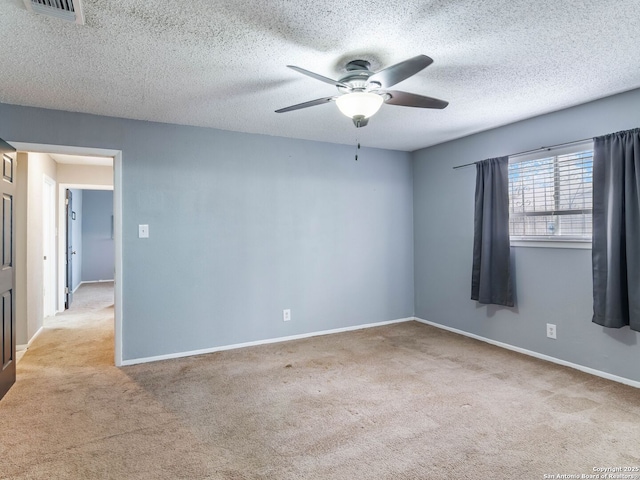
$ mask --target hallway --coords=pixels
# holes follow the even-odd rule
[[[44,322],[44,330],[24,355],[23,360],[34,366],[45,363],[50,366],[81,366],[114,365],[114,282],[85,283],[80,286],[74,295],[71,308],[52,317],[47,317]],[[65,350],[64,355],[51,356],[51,350]],[[18,377],[21,372],[19,362],[18,367]]]

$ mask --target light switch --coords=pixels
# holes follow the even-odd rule
[[[145,225],[140,224],[142,225],[139,225],[138,237],[141,238],[149,238],[149,225],[145,224]]]

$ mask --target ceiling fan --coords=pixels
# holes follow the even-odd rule
[[[338,95],[316,99],[277,110],[276,113],[282,113],[323,104],[335,101],[341,112],[352,119],[356,127],[363,127],[367,125],[369,118],[379,110],[383,103],[394,105],[422,108],[442,109],[447,106],[448,102],[434,98],[396,90],[386,90],[390,87],[416,74],[431,64],[433,60],[425,55],[419,55],[376,72],[369,70],[370,64],[367,60],[353,60],[346,64],[347,73],[337,81],[296,66],[288,65],[287,67],[310,77],[335,86],[340,93]]]

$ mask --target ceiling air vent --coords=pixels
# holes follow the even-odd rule
[[[43,15],[60,19],[82,25],[84,24],[84,16],[82,10],[81,0],[24,0],[27,10]]]

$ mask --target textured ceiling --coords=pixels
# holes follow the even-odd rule
[[[508,123],[640,87],[638,0],[463,0],[457,1],[375,0],[340,2],[324,0],[186,0],[83,0],[86,24],[81,26],[27,12],[22,0],[0,0],[0,26],[3,36],[0,52],[0,102],[113,116],[341,143],[352,143],[410,151]],[[431,66],[393,88],[447,100],[451,104],[443,111],[384,105],[365,128],[357,129],[332,103],[282,114],[273,113],[276,109],[337,93],[334,87],[285,68],[290,63],[332,78],[339,78],[347,60],[368,59],[375,71],[422,53],[435,59]]]

